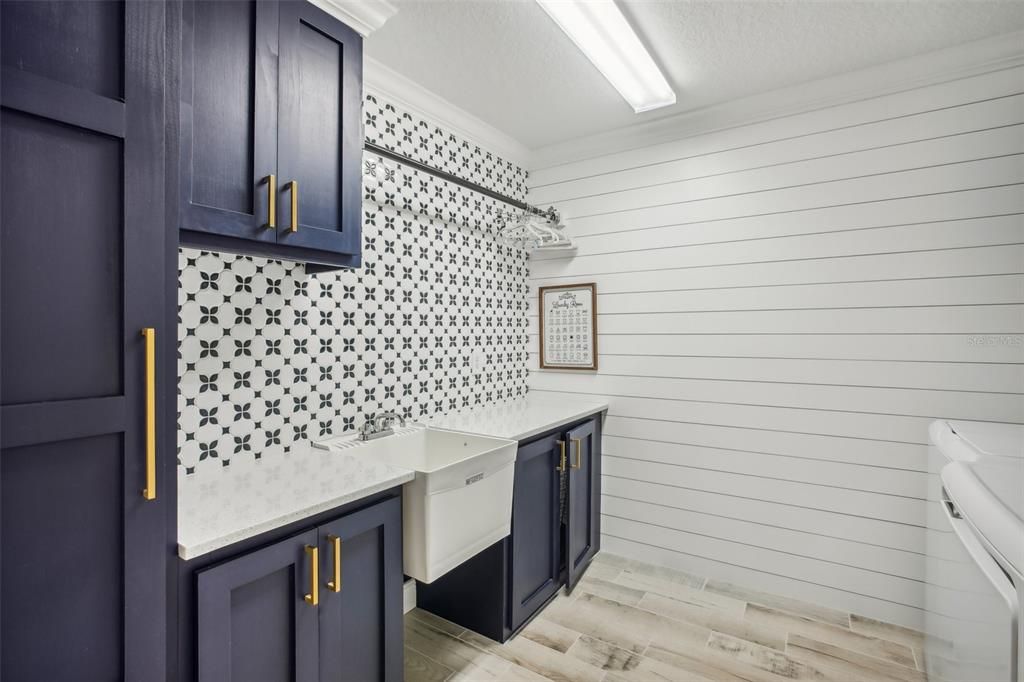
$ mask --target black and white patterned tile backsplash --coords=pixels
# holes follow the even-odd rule
[[[178,462],[185,472],[199,474],[206,468],[227,466],[238,458],[269,458],[305,442],[359,428],[369,415],[392,410],[414,418],[522,395],[527,390],[526,253],[497,243],[492,229],[494,217],[503,205],[465,189],[387,161],[386,171],[364,179],[363,267],[359,270],[306,276],[302,264],[184,249],[179,252],[179,389]],[[522,170],[495,160],[513,186],[486,185],[510,195],[521,196]],[[381,107],[381,116],[405,121],[395,109]],[[427,126],[431,139],[449,134]],[[364,164],[381,164],[381,159],[366,154]]]
[[[364,132],[366,140],[430,166],[444,171],[515,199],[525,200],[527,173],[524,169],[441,128],[401,110],[373,95],[364,97]]]

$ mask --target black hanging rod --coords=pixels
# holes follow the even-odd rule
[[[527,212],[539,215],[548,215],[552,210],[544,211],[528,204],[464,179],[378,145],[370,142],[364,142],[364,150],[392,160],[450,182]]]

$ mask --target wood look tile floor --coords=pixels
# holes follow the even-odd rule
[[[916,631],[840,611],[600,553],[571,596],[560,595],[516,637],[502,645],[417,608],[405,616],[405,682],[473,680],[613,682],[715,681],[784,682],[788,680],[925,682],[921,669],[923,637]]]

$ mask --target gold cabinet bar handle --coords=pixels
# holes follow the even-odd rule
[[[319,600],[319,551],[317,546],[305,545],[305,554],[310,558],[310,593],[304,594],[304,600],[313,606],[318,606]]]
[[[570,439],[576,444],[576,454],[575,461],[570,465],[574,469],[580,469],[582,465],[582,447],[580,438],[574,438]]]
[[[276,229],[277,195],[277,188],[276,175],[270,173],[265,179],[268,186],[268,219],[266,225],[268,229]]]
[[[298,183],[295,179],[288,183],[290,192],[290,225],[289,230],[294,233],[298,231]]]
[[[327,582],[326,584],[329,589],[336,593],[341,592],[341,538],[334,535],[328,535],[328,542],[332,544],[333,558],[333,580]]]
[[[142,495],[145,500],[156,500],[156,434],[155,339],[156,332],[152,327],[142,328],[141,333],[145,341],[145,487],[142,491]]]
[[[565,470],[566,458],[565,441],[559,440],[557,442],[560,447],[560,455],[559,464],[555,470],[561,472]]]

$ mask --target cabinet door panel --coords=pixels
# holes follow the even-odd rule
[[[275,230],[268,228],[269,186],[264,178],[277,172],[277,3],[246,0],[196,0],[183,3],[181,108],[182,228],[251,240],[273,242],[277,239]]]
[[[512,530],[511,590],[511,627],[514,631],[559,589],[560,540],[559,496],[560,476],[557,470],[560,464],[562,443],[557,436],[548,436],[526,444],[520,447],[515,465]]]
[[[318,607],[307,603],[303,597],[311,591],[311,556],[304,550],[308,546],[316,546],[316,531],[308,531],[197,573],[198,677],[200,682],[315,682],[318,669]]]
[[[141,328],[156,328],[156,358],[173,351],[174,330],[162,326],[173,274],[168,268],[164,214],[164,83],[165,9],[163,3],[111,2],[2,2],[1,7],[3,77],[0,81],[0,342],[0,449],[0,601],[0,675],[5,680],[149,680],[165,678],[167,529],[168,508],[173,509],[173,488],[162,475],[175,427],[157,419],[157,499],[145,500],[145,346]],[[175,385],[158,360],[154,374],[159,388]],[[158,390],[156,415],[166,403]]]
[[[322,597],[320,616],[320,682],[341,682],[351,680],[383,680],[399,682],[403,675],[402,654],[402,557],[401,500],[393,498],[320,527],[318,534],[321,555]],[[327,584],[335,580],[335,536],[340,542],[340,589],[336,593]]]
[[[306,3],[282,2],[280,13],[280,100],[279,160],[281,191],[279,206],[279,241],[284,244],[347,254],[359,253],[360,248],[360,171],[362,140],[361,98],[362,60],[362,40],[360,36],[322,11]],[[297,202],[297,226],[291,231],[291,203]],[[288,185],[292,180],[298,183],[297,193]]]
[[[569,431],[567,436],[569,455],[568,515],[566,547],[567,584],[571,591],[598,550],[600,541],[600,471],[599,426],[596,418]]]

